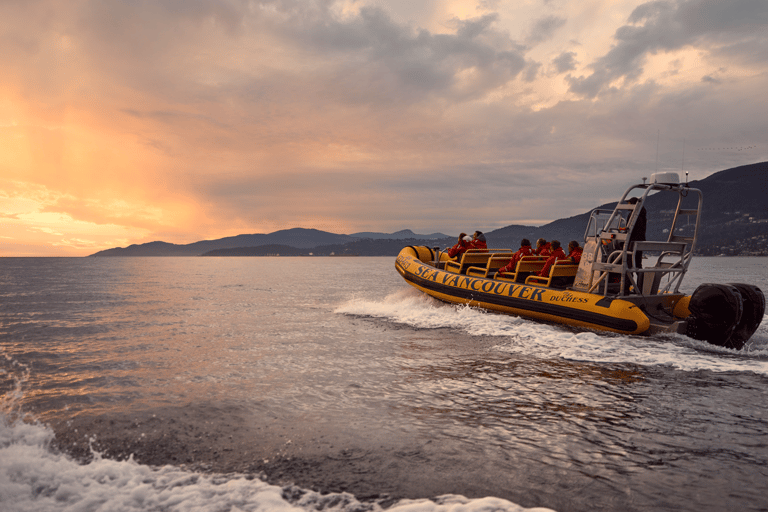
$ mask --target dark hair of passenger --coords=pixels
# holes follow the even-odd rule
[[[551,248],[554,250],[561,247],[561,245],[559,241],[558,240],[554,240],[549,244],[551,244]]]
[[[521,246],[531,246],[531,242],[526,238],[523,238],[521,241]]]

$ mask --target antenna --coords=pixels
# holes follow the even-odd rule
[[[685,139],[684,137],[683,142],[682,164],[681,170],[685,171],[685,181],[686,186],[688,186],[688,172],[687,170],[686,172],[684,167],[685,163]]]

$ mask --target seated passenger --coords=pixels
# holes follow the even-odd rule
[[[559,260],[566,259],[567,257],[560,245],[560,242],[556,240],[552,240],[551,245],[552,251],[549,257],[546,261],[542,269],[538,274],[538,276],[543,277],[548,277],[552,266],[555,262]]]
[[[498,270],[497,276],[502,277],[505,272],[514,272],[520,259],[525,256],[529,256],[533,255],[533,251],[531,244],[529,240],[525,238],[521,240],[521,246],[519,250],[515,253],[513,255],[509,262]]]
[[[471,238],[465,233],[461,233],[458,238],[458,242],[452,247],[447,252],[449,257],[454,258],[462,254],[467,251],[470,247]]]
[[[487,250],[487,245],[485,235],[479,231],[475,231],[472,236],[471,243],[471,249],[480,249]]]
[[[569,242],[568,247],[569,252],[567,257],[572,260],[575,264],[579,264],[580,262],[583,251],[578,242],[574,240]]]
[[[537,246],[534,252],[535,255],[542,256],[550,256],[552,252],[551,244],[544,239],[541,238],[537,240]]]

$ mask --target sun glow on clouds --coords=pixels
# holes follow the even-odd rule
[[[0,190],[13,190],[16,195],[7,195],[7,192],[0,192],[0,222],[4,240],[0,240],[0,256],[82,256],[84,251],[93,252],[114,241],[127,242],[134,239],[145,237],[151,232],[147,229],[132,228],[103,221],[96,222],[75,219],[56,205],[73,197],[63,197],[40,186],[32,187],[21,182],[0,182]],[[103,209],[108,209],[119,216],[120,205],[112,204],[101,205]],[[124,215],[131,215],[126,210]]]
[[[698,167],[699,177],[725,168],[768,159],[768,150],[760,135],[768,132],[767,69],[768,6],[762,2],[735,0],[725,8],[714,0],[631,1],[627,0],[420,0],[240,3],[205,0],[194,2],[62,2],[34,0],[0,3],[0,255],[88,254],[110,247],[159,240],[177,243],[306,226],[337,232],[392,231],[419,226],[449,233],[473,226],[486,231],[514,223],[551,220],[584,212],[654,167],[653,146],[661,127],[662,144],[677,149],[684,138],[690,146],[751,148],[742,154],[699,152],[686,157],[686,167]]]
[[[81,256],[102,248],[114,246],[115,242],[142,239],[163,223],[161,208],[145,205],[135,192],[143,190],[139,152],[145,151],[132,144],[131,137],[110,130],[104,119],[99,119],[85,109],[69,107],[51,107],[28,101],[21,95],[7,94],[0,116],[0,171],[0,208],[4,239],[0,245],[0,256]]]

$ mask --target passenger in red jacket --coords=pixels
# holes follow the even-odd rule
[[[472,237],[471,244],[471,249],[478,249],[487,250],[487,244],[485,236],[481,231],[475,231]]]
[[[579,264],[580,262],[583,251],[578,242],[573,239],[568,245],[569,252],[568,256],[575,264]]]
[[[551,268],[554,263],[559,260],[566,259],[567,257],[560,245],[560,242],[554,239],[551,243],[552,252],[549,257],[545,263],[543,269],[537,274],[541,277],[548,277]]]
[[[447,252],[449,257],[454,258],[461,255],[468,250],[471,246],[470,247],[471,238],[465,233],[461,233],[458,238],[458,242],[451,248]]]
[[[521,240],[521,246],[517,252],[513,254],[513,255],[509,262],[498,270],[497,276],[502,277],[505,272],[514,272],[520,259],[525,256],[529,256],[533,255],[533,251],[531,244],[529,240],[525,238]]]
[[[535,255],[544,256],[550,256],[552,252],[551,244],[544,239],[541,238],[537,240],[537,246],[534,252]]]

